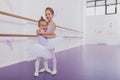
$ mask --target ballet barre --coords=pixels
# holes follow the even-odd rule
[[[37,37],[37,35],[33,35],[25,34],[0,34],[0,37]],[[60,37],[69,38],[83,38],[83,37],[71,36],[62,36]]]
[[[12,17],[25,20],[35,22],[35,23],[39,21],[37,20],[36,20],[29,18],[17,15],[7,12],[3,11],[0,11],[0,14]],[[77,32],[82,33],[84,33],[77,30],[72,29],[59,26],[56,26],[56,27],[67,30]]]

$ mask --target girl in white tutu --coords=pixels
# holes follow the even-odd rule
[[[52,34],[50,35],[55,34],[56,25],[54,21],[52,20],[54,16],[54,10],[52,8],[48,7],[47,9],[46,7],[45,13],[47,21],[48,19],[48,24],[47,31],[45,32],[38,32],[38,34],[47,35],[48,34]],[[49,50],[52,56],[53,61],[52,59],[53,65],[53,72],[52,70],[51,74],[54,75],[57,73],[57,67],[56,69],[57,65],[55,53],[55,45],[57,45],[56,42],[57,38],[47,38],[48,42],[47,43],[47,47]]]
[[[38,42],[29,48],[29,52],[32,53],[37,57],[35,63],[35,71],[34,76],[39,76],[39,72],[47,71],[47,72],[51,73],[51,70],[48,68],[47,59],[51,59],[52,57],[52,56],[49,52],[47,46],[47,38],[52,38],[56,36],[56,35],[53,34],[53,35],[48,34],[50,35],[47,34],[41,35],[38,34],[39,33],[41,32],[42,33],[46,31],[47,30],[47,26],[48,24],[46,20],[42,18],[44,17],[41,17],[41,18],[38,22],[38,27],[40,28],[36,31],[37,35],[39,36],[37,36],[37,40]],[[44,60],[44,68],[39,71],[39,66],[41,58],[45,59]]]

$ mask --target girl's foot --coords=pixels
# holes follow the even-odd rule
[[[35,77],[38,77],[39,75],[38,71],[37,73],[36,71],[34,74]]]
[[[44,72],[45,70],[45,68],[41,69],[40,68],[39,72]]]
[[[44,72],[45,71],[49,73],[53,72],[48,68],[46,69],[44,68],[39,71],[40,72]]]
[[[58,70],[53,70],[51,73],[51,75],[56,75],[57,71]]]
[[[44,70],[47,72],[50,73],[53,72],[48,68]]]

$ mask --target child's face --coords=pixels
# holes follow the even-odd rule
[[[43,29],[47,28],[47,22],[44,21],[40,21],[40,25],[39,28]]]
[[[51,21],[54,15],[48,10],[47,9],[45,13],[46,15],[46,19],[49,21]]]

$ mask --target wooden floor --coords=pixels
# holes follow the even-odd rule
[[[35,77],[33,76],[34,70],[34,61],[26,62],[24,62],[17,64],[6,67],[0,69],[0,80],[120,80],[120,47],[118,44],[117,46],[113,45],[83,45],[85,46],[81,46],[67,50],[57,53],[56,52],[57,62],[57,69],[58,71],[56,75],[52,76],[49,74],[45,72],[44,73],[40,73],[39,77]],[[49,67],[52,68],[52,64],[50,59],[49,63]]]

